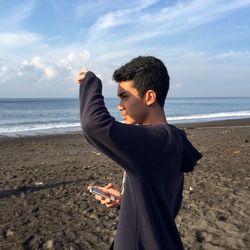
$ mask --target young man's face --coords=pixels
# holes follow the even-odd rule
[[[120,103],[118,106],[118,108],[121,113],[123,119],[126,124],[144,124],[148,114],[148,107],[145,102],[143,98],[140,97],[139,93],[135,87],[134,89],[134,82],[133,80],[129,80],[127,81],[122,81],[119,83],[118,90],[118,96],[120,99]]]

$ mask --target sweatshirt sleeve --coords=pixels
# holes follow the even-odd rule
[[[140,126],[124,124],[116,121],[109,113],[106,107],[105,108],[104,98],[102,94],[102,84],[99,78],[97,78],[93,72],[87,72],[85,77],[80,86],[80,117],[83,133],[88,141],[94,146],[104,153],[120,165],[126,170],[136,174],[140,174],[140,166],[143,166],[143,161],[145,157],[142,157],[144,150],[144,145],[148,145],[146,133],[144,128]]]

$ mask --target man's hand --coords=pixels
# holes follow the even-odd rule
[[[79,75],[76,80],[76,82],[80,85],[83,80],[84,80],[85,76],[88,71],[87,69],[81,69],[79,73]]]
[[[120,207],[122,196],[121,197],[121,192],[119,186],[111,183],[110,183],[104,187],[100,187],[98,186],[99,189],[105,193],[109,195],[112,195],[116,197],[116,200],[114,201],[112,201],[108,198],[104,198],[98,195],[95,195],[95,198],[99,201],[104,205],[109,208],[113,208],[116,207],[116,208]]]

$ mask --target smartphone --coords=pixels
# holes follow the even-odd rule
[[[109,198],[111,201],[115,201],[116,200],[115,196],[111,195],[109,195],[100,190],[98,187],[94,186],[89,186],[88,188],[91,193],[98,195],[105,198]]]

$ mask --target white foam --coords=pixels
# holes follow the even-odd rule
[[[80,123],[48,123],[46,124],[36,124],[20,126],[16,125],[17,126],[6,127],[0,128],[0,133],[13,133],[22,132],[35,131],[42,130],[57,129],[72,128],[76,127],[80,127]]]
[[[218,113],[202,114],[198,114],[185,116],[169,117],[168,118],[169,121],[178,121],[195,120],[201,120],[199,121],[206,120],[218,120],[232,118],[245,118],[250,117],[250,111],[238,111],[236,112],[224,112]]]

